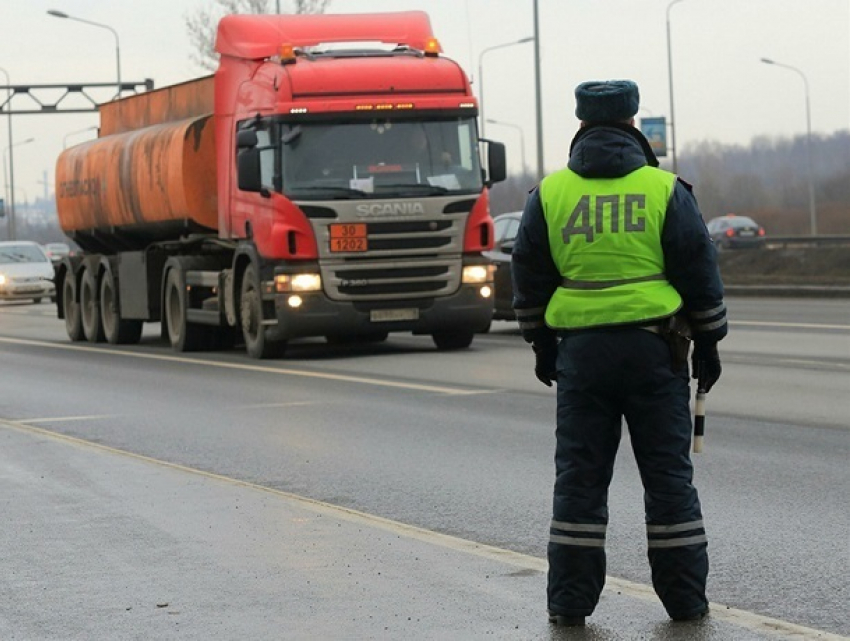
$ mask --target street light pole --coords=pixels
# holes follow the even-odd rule
[[[96,126],[92,126],[74,131],[68,133],[63,136],[63,149],[67,149],[67,142],[68,138],[74,135],[96,130],[99,128]]]
[[[7,99],[6,103],[8,127],[8,145],[10,152],[10,166],[12,163],[11,159],[12,153],[11,151],[13,143],[11,105],[10,103],[12,95],[11,83],[9,74],[4,68],[0,68],[6,79],[7,91]],[[14,231],[11,213],[13,206],[10,201],[14,199],[13,193],[8,205],[9,209],[9,217],[7,221],[7,228],[9,236],[9,240],[13,239],[11,235]],[[6,190],[4,192],[9,201],[9,196],[8,187],[10,183],[5,185]],[[6,171],[4,165],[3,179],[6,180]],[[5,166],[5,155],[4,157],[4,164]]]
[[[483,58],[485,54],[491,51],[532,41],[534,38],[530,36],[518,40],[493,46],[483,49],[479,55],[478,71],[479,95],[479,114],[481,122],[481,137],[484,138],[485,123],[484,112],[484,93],[483,70]]]
[[[542,109],[542,86],[540,52],[540,36],[539,21],[538,0],[534,0],[533,7],[534,35],[535,96],[536,134],[537,181],[542,181],[544,174],[544,157],[543,134]]]
[[[809,91],[809,87],[807,78],[801,70],[795,67],[766,58],[761,58],[761,62],[772,65],[788,69],[797,73],[802,79],[804,84],[807,131],[807,140],[806,144],[807,156],[808,182],[810,222],[810,229],[812,237],[817,235],[817,222],[816,205],[813,172],[811,133],[811,121]]]
[[[15,204],[14,183],[14,174],[13,155],[12,151],[14,147],[34,142],[34,138],[29,138],[20,142],[8,146],[4,149],[3,158],[4,168],[3,172],[5,178],[6,172],[6,153],[8,150],[9,160],[9,187],[10,199],[7,225],[9,240],[16,240]]]
[[[521,126],[511,123],[509,123],[493,119],[487,119],[486,122],[492,124],[499,125],[515,129],[519,132],[521,152],[521,158],[523,175],[524,177],[527,172],[524,136],[524,132]]]
[[[670,107],[670,126],[672,158],[672,167],[673,173],[677,173],[677,147],[675,133],[675,123],[674,108],[673,85],[672,63],[671,44],[670,11],[674,5],[684,0],[674,0],[668,4],[666,11],[666,23],[667,45],[669,93]]]
[[[59,18],[67,19],[109,30],[113,35],[115,39],[116,60],[117,82],[117,92],[116,97],[120,98],[122,89],[121,84],[120,44],[117,32],[111,27],[105,24],[71,16],[61,11],[51,9],[46,12],[50,15]]]

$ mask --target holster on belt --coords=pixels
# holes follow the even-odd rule
[[[661,321],[659,328],[659,333],[669,346],[674,369],[678,369],[687,365],[687,359],[689,354],[692,337],[691,327],[684,315],[676,314]]]

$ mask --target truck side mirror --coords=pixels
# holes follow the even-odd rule
[[[261,179],[260,162],[260,150],[255,147],[242,148],[238,153],[237,160],[237,179],[238,187],[241,191],[254,192],[263,192],[263,187]],[[241,143],[241,134],[250,132],[240,132],[239,141]]]
[[[237,146],[240,150],[243,149],[252,148],[257,146],[259,142],[256,130],[252,129],[239,130],[237,134]]]
[[[498,182],[504,181],[507,177],[505,145],[501,143],[493,141],[488,141],[488,147],[487,153],[488,163],[488,178],[485,184],[489,187]]]

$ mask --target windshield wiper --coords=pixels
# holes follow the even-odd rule
[[[334,198],[342,198],[346,196],[366,197],[368,194],[364,191],[348,187],[328,185],[302,186],[292,187],[287,190],[287,195],[291,195],[306,191],[315,192],[328,192],[335,194]]]
[[[442,186],[419,183],[408,183],[404,184],[385,184],[375,185],[375,189],[398,191],[417,190],[426,194],[432,195],[448,193],[450,190]]]

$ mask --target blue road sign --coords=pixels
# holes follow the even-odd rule
[[[640,127],[642,132],[649,142],[649,144],[656,156],[663,157],[667,155],[667,142],[666,117],[647,117],[640,119]]]

